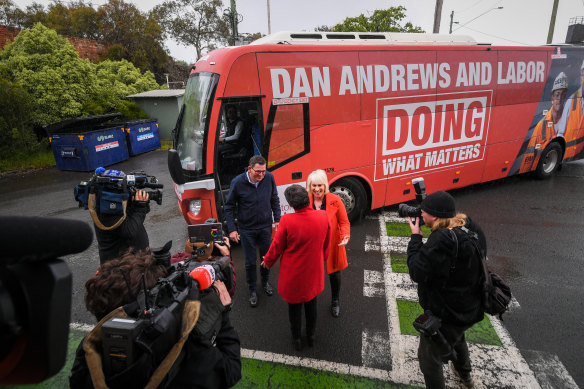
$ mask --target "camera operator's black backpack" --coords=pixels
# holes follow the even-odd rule
[[[465,227],[456,227],[465,232],[467,237],[467,241],[471,242],[475,249],[477,254],[481,259],[483,274],[482,278],[483,282],[482,297],[481,301],[484,312],[490,315],[497,315],[502,321],[502,315],[508,310],[512,297],[510,288],[502,279],[499,275],[490,271],[487,266],[486,259],[478,245],[478,235]]]

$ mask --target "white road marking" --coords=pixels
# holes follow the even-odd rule
[[[539,383],[543,389],[553,389],[557,388],[570,389],[577,389],[578,386],[556,355],[547,354],[543,352],[527,350],[522,352],[529,363],[530,367],[534,370]]]

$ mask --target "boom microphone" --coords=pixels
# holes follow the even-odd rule
[[[88,248],[91,244],[93,239],[93,231],[87,223],[77,220],[42,217],[0,216],[0,259],[7,264],[17,259],[21,262],[42,261],[48,259],[81,252]]]

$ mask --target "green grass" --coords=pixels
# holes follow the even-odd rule
[[[404,237],[411,237],[411,231],[409,223],[396,222],[386,222],[386,228],[387,236]],[[424,225],[421,230],[423,237],[426,238],[431,234],[431,230]]]
[[[360,377],[346,375],[327,371],[320,371],[307,368],[297,367],[275,363],[243,358],[242,361],[242,380],[233,387],[237,389],[252,388],[327,388],[369,388],[373,389],[382,388],[393,389],[418,388],[417,386],[401,385],[391,383],[384,381]]]
[[[408,273],[407,260],[407,254],[405,253],[390,252],[390,254],[392,270],[394,273]]]
[[[52,150],[44,150],[32,154],[20,153],[0,159],[0,172],[17,171],[55,166],[56,164]]]
[[[491,345],[502,347],[501,341],[491,323],[487,314],[482,321],[476,324],[465,332],[467,340],[472,343]],[[423,313],[423,309],[418,302],[397,299],[397,302],[401,334],[419,336],[419,332],[414,328],[412,324],[416,317]]]

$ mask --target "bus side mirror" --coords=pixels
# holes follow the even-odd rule
[[[183,173],[181,164],[180,159],[176,150],[174,149],[169,149],[168,154],[168,166],[169,172],[173,181],[178,185],[182,185],[186,182]]]

